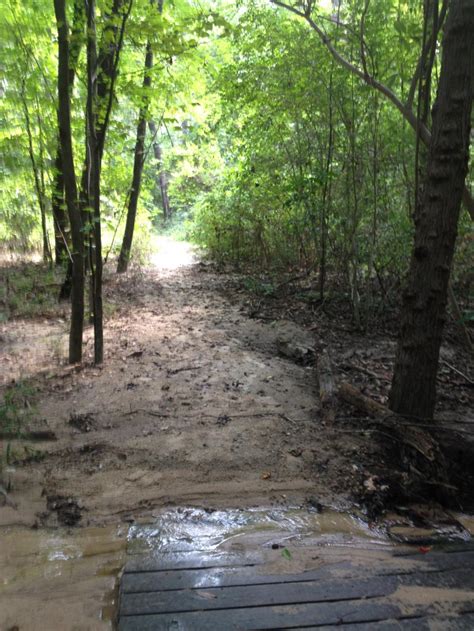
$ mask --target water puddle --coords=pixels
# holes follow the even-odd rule
[[[471,540],[473,523],[465,515],[449,516],[449,521],[416,527],[410,517],[393,515],[383,522],[370,524],[360,515],[311,507],[307,509],[298,508],[234,510],[215,510],[192,508],[179,508],[163,511],[153,524],[132,526],[129,531],[128,554],[194,551],[224,551],[238,545],[243,548],[296,546],[349,547],[360,549],[390,547],[403,543],[444,545]]]
[[[91,631],[112,629],[117,597],[117,577],[125,562],[127,535],[126,528],[116,526],[105,528],[86,528],[72,531],[62,530],[32,530],[20,528],[10,528],[0,531],[0,628],[27,631],[35,631],[39,629],[65,631],[70,629]]]
[[[154,524],[131,526],[129,533],[129,553],[134,554],[169,551],[201,550],[201,551],[224,550],[236,543],[251,547],[291,544],[303,545],[309,540],[311,544],[348,546],[391,545],[383,529],[368,526],[363,520],[353,515],[329,510],[324,511],[295,509],[209,510],[193,508],[178,508],[165,511],[160,515]]]
[[[417,528],[395,516],[378,525],[367,524],[361,516],[316,506],[307,508],[275,509],[216,510],[193,508],[174,508],[158,512],[146,523],[124,526],[62,530],[30,530],[23,528],[11,528],[0,530],[0,629],[35,630],[39,629],[89,631],[112,629],[116,610],[118,578],[126,560],[144,554],[151,556],[172,553],[180,554],[193,551],[208,554],[234,552],[250,556],[256,550],[281,548],[294,562],[292,568],[301,571],[307,567],[307,550],[317,548],[324,550],[346,548],[350,554],[379,553],[384,555],[389,549],[408,541],[420,545],[425,542],[446,544],[470,539],[474,525],[472,518],[460,515],[453,517],[452,523],[430,528]],[[272,571],[288,571],[281,562]]]

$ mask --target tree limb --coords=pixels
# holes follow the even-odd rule
[[[340,65],[385,96],[400,112],[405,119],[416,132],[418,132],[423,143],[428,146],[431,139],[431,132],[417,117],[412,108],[402,102],[398,96],[386,85],[364,71],[344,57],[335,47],[328,36],[320,26],[314,21],[312,17],[306,14],[294,7],[280,0],[270,0],[271,3],[285,9],[294,14],[306,20],[311,27],[316,33],[331,55]],[[463,192],[463,202],[472,220],[474,221],[474,199],[465,185]]]

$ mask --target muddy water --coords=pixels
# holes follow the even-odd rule
[[[328,510],[323,512],[302,509],[208,510],[192,508],[178,508],[163,512],[155,524],[132,526],[129,532],[129,553],[196,550],[208,551],[225,549],[231,545],[242,542],[246,546],[263,546],[276,543],[285,544],[301,544],[310,539],[312,545],[342,545],[363,547],[369,545],[391,545],[383,529],[371,528],[361,519],[349,514]]]
[[[115,611],[117,579],[125,560],[127,531],[124,527],[115,528],[88,528],[72,531],[54,530],[50,531],[13,528],[0,531],[0,630],[18,629],[22,631],[90,631],[112,629]]]
[[[150,521],[128,527],[88,528],[73,530],[51,530],[5,529],[0,532],[0,629],[77,631],[113,629],[117,597],[118,578],[128,555],[149,555],[190,550],[211,551],[238,550],[243,553],[258,548],[279,546],[291,550],[296,563],[301,556],[301,571],[306,569],[304,546],[343,547],[360,552],[378,550],[382,553],[395,545],[387,523],[372,527],[358,516],[326,509],[321,512],[317,506],[307,509],[208,510],[193,508],[175,508],[158,512]],[[473,523],[468,517],[456,516],[457,527],[432,529],[429,534],[434,543],[437,536],[443,542],[469,538]],[[403,533],[414,538],[426,537],[428,533],[406,525]],[[286,571],[279,566],[274,571]]]

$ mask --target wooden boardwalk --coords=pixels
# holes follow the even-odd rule
[[[442,551],[431,550],[424,554],[417,548],[393,548],[373,550],[358,550],[346,547],[302,547],[295,553],[280,549],[214,552],[189,551],[159,554],[152,557],[138,556],[127,564],[121,581],[118,631],[136,631],[161,630],[224,631],[256,629],[328,629],[335,626],[348,631],[376,630],[474,630],[474,546],[464,545]]]

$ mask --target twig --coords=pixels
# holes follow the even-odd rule
[[[123,416],[128,416],[133,415],[140,412],[153,416],[155,416],[161,418],[170,418],[171,415],[158,412],[157,412],[153,410],[148,410],[141,408],[137,408],[139,409],[131,410],[128,412],[123,413]]]
[[[197,370],[203,367],[201,366],[186,366],[188,367],[184,367],[175,369],[168,369],[167,372],[168,376],[175,375],[181,372],[186,371]]]
[[[450,364],[445,360],[441,359],[440,361],[449,368],[464,378],[470,385],[474,385],[474,381],[472,380],[465,374],[455,367]]]

